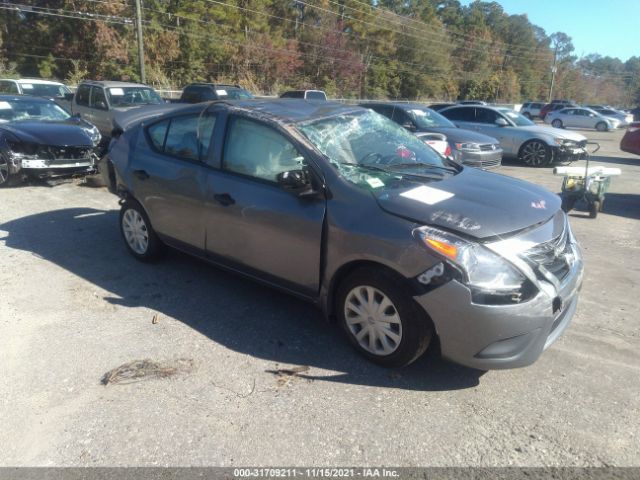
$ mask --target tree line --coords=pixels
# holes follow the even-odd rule
[[[158,88],[175,89],[193,81],[236,82],[259,94],[276,94],[290,88],[320,88],[332,97],[434,100],[476,99],[501,102],[547,99],[552,72],[555,64],[554,97],[572,99],[581,103],[640,104],[640,56],[624,61],[596,53],[578,58],[570,37],[562,32],[548,34],[524,15],[508,15],[498,3],[477,1],[465,6],[456,0],[143,0],[142,16],[147,82]],[[57,78],[74,84],[83,79],[139,80],[134,0],[0,0],[0,75]]]

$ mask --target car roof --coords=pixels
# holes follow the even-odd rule
[[[429,109],[429,107],[423,104],[415,102],[387,102],[379,101],[381,102],[372,101],[370,102],[362,102],[358,104],[364,108],[370,105],[379,106],[389,106],[406,110],[415,109]]]
[[[9,95],[0,95],[0,101],[14,101],[21,102],[25,101],[43,103],[56,103],[51,100],[42,97],[29,95],[18,95],[13,94]]]
[[[42,79],[32,78],[21,78],[17,79],[3,78],[0,81],[14,81],[20,84],[34,84],[57,85],[65,85],[61,82],[55,81]]]
[[[80,85],[86,85],[84,84],[90,85],[106,87],[106,88],[113,87],[143,87],[152,88],[149,86],[144,84],[131,82],[115,81],[103,81],[89,80],[85,80],[80,83]]]

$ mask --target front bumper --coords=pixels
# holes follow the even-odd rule
[[[577,259],[563,282],[557,290],[549,284],[532,299],[521,304],[499,305],[482,305],[473,303],[470,290],[464,285],[454,280],[423,295],[414,297],[432,319],[440,341],[442,355],[457,363],[482,370],[515,368],[527,366],[535,362],[546,348],[556,340],[569,325],[575,312],[583,277],[583,264],[581,259]]]
[[[452,149],[454,157],[454,159],[466,166],[483,169],[487,169],[496,168],[501,166],[503,151],[500,147],[496,149],[489,151],[471,152]]]
[[[30,158],[13,158],[11,164],[11,169],[12,173],[16,173],[22,170],[23,171],[41,175],[45,174],[52,175],[70,175],[82,173],[90,173],[95,171],[96,160],[95,155],[89,158],[79,159],[60,159],[50,160]]]

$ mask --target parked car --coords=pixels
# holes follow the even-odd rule
[[[553,102],[548,104],[544,105],[540,111],[540,117],[543,121],[545,119],[547,114],[552,111],[560,110],[564,108],[571,107],[578,107],[578,105],[572,102],[559,100],[554,100]]]
[[[184,87],[179,102],[188,103],[199,103],[209,101],[231,99],[250,99],[255,97],[250,92],[238,85],[206,83],[193,83]]]
[[[281,94],[279,98],[293,98],[311,100],[322,101],[326,101],[327,97],[325,92],[320,90],[294,90],[292,91],[288,91]]]
[[[629,113],[633,115],[634,122],[635,121],[640,121],[640,107],[636,107],[636,108],[631,109],[630,108]]]
[[[37,176],[66,175],[90,172],[94,170],[96,157],[94,151],[100,141],[100,134],[96,127],[78,117],[73,117],[53,101],[41,98],[28,96],[0,95],[0,187],[7,186],[21,172]]]
[[[524,116],[530,119],[537,118],[535,117],[540,117],[541,113],[541,109],[546,105],[542,102],[525,102],[520,109],[520,113]]]
[[[52,99],[64,99],[66,95],[72,92],[67,86],[60,82],[40,79],[26,79],[0,79],[0,94],[20,94],[36,96]]]
[[[66,96],[69,103],[68,110],[73,114],[77,114],[97,127],[106,142],[110,138],[113,127],[113,120],[116,113],[147,105],[157,105],[165,103],[155,90],[147,85],[115,81],[82,81],[74,94]]]
[[[628,127],[621,141],[620,145],[620,149],[623,151],[640,155],[640,122],[632,122]]]
[[[497,139],[469,130],[458,128],[450,121],[442,115],[420,104],[414,103],[386,102],[367,102],[360,105],[366,108],[370,108],[392,120],[413,132],[429,132],[445,134],[450,148],[450,154],[454,160],[466,165],[486,169],[501,166],[502,150]]]
[[[529,166],[541,167],[550,165],[555,161],[581,158],[586,155],[586,137],[575,132],[551,128],[546,126],[538,126],[522,115],[508,108],[484,106],[457,106],[444,109],[440,113],[460,127],[465,129],[474,130],[498,139],[503,150],[503,157],[517,158]]]
[[[634,114],[628,113],[609,107],[602,107],[604,108],[599,108],[591,109],[603,116],[609,118],[614,119],[618,121],[618,127],[625,127],[634,121]]]
[[[556,128],[563,128],[567,127],[580,128],[594,128],[599,131],[605,131],[617,128],[621,123],[616,119],[606,117],[593,110],[579,107],[572,107],[550,112],[546,116],[544,121]]]
[[[445,108],[456,105],[455,103],[433,103],[435,104],[430,104],[428,107],[433,110],[435,111],[439,111]]]
[[[480,369],[523,367],[533,362],[569,325],[577,304],[583,273],[581,254],[557,195],[539,186],[510,177],[465,167],[443,158],[403,128],[373,111],[350,105],[289,100],[215,102],[206,107],[174,105],[162,115],[135,113],[133,121],[121,116],[121,135],[112,142],[109,157],[114,170],[112,188],[122,199],[120,226],[125,245],[137,260],[151,260],[165,244],[320,305],[327,318],[337,320],[356,349],[371,360],[386,366],[404,366],[422,355],[437,334],[442,355],[454,361]]]

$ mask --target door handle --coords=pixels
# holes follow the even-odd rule
[[[133,170],[133,175],[135,175],[138,179],[143,180],[150,178],[149,174],[144,170]]]
[[[216,194],[214,195],[214,199],[219,203],[224,206],[227,206],[235,204],[235,200],[227,193],[223,193],[225,194]]]

